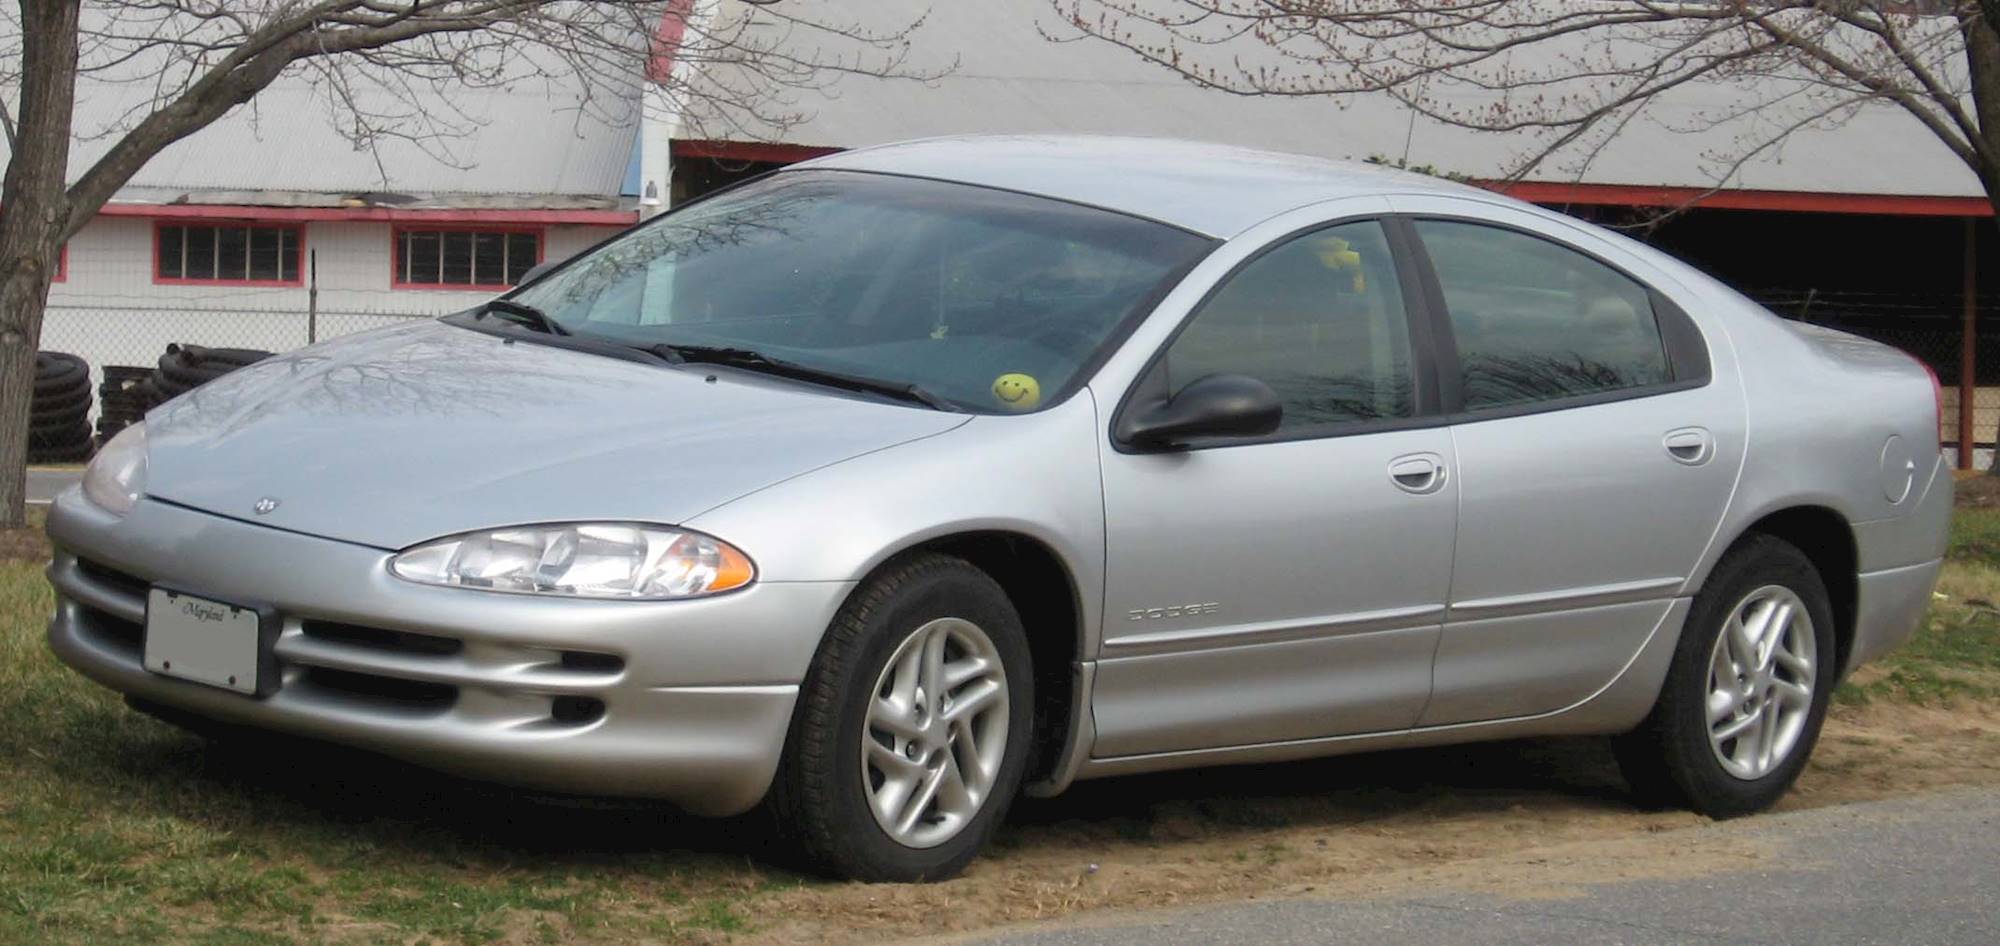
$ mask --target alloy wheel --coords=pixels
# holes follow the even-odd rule
[[[911,848],[926,848],[945,843],[964,829],[990,797],[1006,751],[1009,723],[1008,683],[999,653],[986,632],[968,620],[946,617],[921,625],[897,647],[871,690],[861,741],[861,775],[868,804],[879,826],[895,841]]]
[[[1712,648],[1709,663],[1706,714],[1710,747],[1721,766],[1732,777],[1747,781],[1764,777],[1783,764],[1797,746],[1811,716],[1817,671],[1815,631],[1807,607],[1797,594],[1781,585],[1767,585],[1750,592],[1733,608]]]

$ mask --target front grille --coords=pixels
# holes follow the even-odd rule
[[[308,687],[337,695],[357,698],[371,703],[388,704],[414,709],[444,709],[452,705],[457,697],[457,688],[448,685],[417,681],[317,667],[308,667],[299,680]]]
[[[129,596],[142,600],[146,599],[150,590],[150,583],[144,579],[87,559],[77,558],[78,570],[94,582]]]
[[[325,621],[308,620],[301,623],[301,630],[306,636],[329,642],[405,654],[440,656],[454,655],[462,650],[462,642],[452,638]]]
[[[554,699],[551,706],[551,718],[559,723],[574,725],[591,723],[602,717],[605,712],[605,705],[601,700],[587,697],[565,696]]]
[[[559,664],[565,669],[595,674],[616,674],[624,669],[625,664],[623,659],[615,655],[577,651],[562,651]]]
[[[460,706],[461,687],[470,687],[486,697],[479,705],[487,708],[496,698],[511,707],[509,715],[541,705],[547,723],[560,727],[589,727],[604,719],[609,708],[595,690],[615,684],[628,667],[623,655],[492,641],[473,648],[457,637],[292,615],[284,618],[275,656],[283,669],[280,690],[311,700],[339,703],[354,710],[397,716],[446,712]],[[152,584],[146,579],[96,561],[77,558],[75,578],[91,592],[76,599],[78,633],[105,652],[116,653],[136,666],[144,660],[145,629],[141,616]]]
[[[100,646],[120,653],[136,661],[140,660],[144,646],[144,628],[141,623],[130,621],[106,611],[79,605],[78,610],[83,618],[80,629],[84,635]]]

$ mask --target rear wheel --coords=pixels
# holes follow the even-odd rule
[[[800,693],[800,705],[774,791],[773,806],[785,831],[800,843],[815,868],[838,876],[869,881],[939,880],[958,874],[986,843],[1020,788],[1031,728],[1032,678],[1024,630],[1008,598],[989,576],[960,559],[926,553],[894,566],[859,589],[836,619]]]
[[[1719,819],[1766,809],[1783,795],[1804,768],[1821,727],[1836,674],[1832,613],[1823,581],[1808,558],[1794,546],[1773,537],[1757,535],[1727,553],[1696,598],[1658,703],[1642,727],[1616,742],[1618,760],[1637,794],[1653,802],[1684,806]]]

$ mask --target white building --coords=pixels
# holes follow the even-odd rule
[[[687,111],[657,93],[641,108],[638,75],[622,103],[543,80],[509,89],[454,92],[438,111],[463,116],[457,135],[426,142],[388,138],[360,151],[332,125],[338,112],[305,82],[283,83],[153,160],[67,248],[62,281],[53,286],[43,347],[80,353],[94,364],[150,365],[170,341],[279,350],[401,318],[454,312],[503,288],[533,259],[561,259],[666,206],[780,165],[841,149],[936,135],[1094,133],[1185,137],[1331,157],[1425,164],[1477,179],[1503,177],[1534,144],[1530,136],[1475,132],[1422,118],[1385,95],[1342,98],[1242,97],[1202,88],[1104,43],[1050,41],[1075,34],[1047,1],[792,0],[788,16],[856,17],[876,32],[918,21],[903,69],[926,78],[834,74],[826,82],[758,83],[716,71],[714,54],[677,55],[685,15],[705,20],[694,36],[762,9],[750,0],[674,0],[645,73],[723,92]],[[1734,166],[1725,158],[1812,101],[1736,112],[1747,87],[1728,79],[1687,84],[1653,102],[1609,141],[1577,146],[1502,190],[1616,224],[1650,208],[1697,207],[1648,237],[1764,299],[1778,312],[1834,324],[1900,344],[1935,367],[1950,390],[1944,440],[1989,445],[2000,416],[2000,337],[1978,346],[1993,306],[1961,288],[2000,278],[1991,239],[1967,246],[1993,212],[1972,172],[1907,114],[1880,101],[1853,106]],[[104,146],[90,133],[129,114],[133,92],[87,78],[79,88],[77,171]],[[843,57],[809,30],[748,31],[791,62]],[[1492,106],[1505,92],[1460,88],[1466,109]],[[1227,51],[1252,63],[1266,52],[1253,45]]]
[[[455,95],[450,108],[473,117],[448,143],[383,140],[372,150],[360,150],[335,130],[319,92],[302,83],[275,86],[249,105],[170,148],[147,166],[66,245],[51,289],[41,348],[79,353],[93,365],[152,365],[172,342],[281,351],[402,318],[442,315],[491,296],[539,261],[565,258],[637,221],[639,203],[627,185],[637,169],[638,109],[629,103],[585,108],[560,87]],[[95,122],[120,110],[116,94],[93,95],[87,86],[78,98],[77,172],[105,145],[88,137]]]

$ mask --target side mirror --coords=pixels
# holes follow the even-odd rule
[[[1197,437],[1237,437],[1260,436],[1277,430],[1284,410],[1278,396],[1265,382],[1243,375],[1219,374],[1203,377],[1191,383],[1170,398],[1136,410],[1120,432],[1125,441],[1136,446],[1157,448],[1177,446]]]
[[[525,272],[514,285],[525,285],[533,282],[562,264],[566,260],[546,260],[535,265]]]

